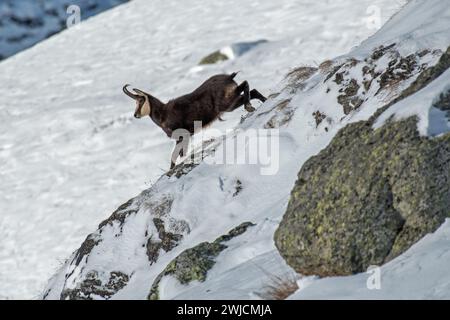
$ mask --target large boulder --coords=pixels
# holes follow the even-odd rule
[[[352,274],[363,271],[371,265],[380,265],[402,253],[426,234],[437,229],[450,214],[450,134],[435,138],[421,137],[417,130],[415,116],[399,122],[390,121],[379,129],[372,129],[372,121],[362,121],[348,125],[338,133],[327,148],[307,161],[301,169],[291,195],[287,210],[275,234],[276,245],[281,254],[296,271],[306,275],[313,274],[324,276]]]
[[[312,274],[324,276],[346,275],[364,271],[371,265],[380,265],[398,256],[426,234],[435,231],[450,214],[450,133],[433,138],[419,135],[417,128],[417,117],[413,116],[401,121],[388,120],[381,128],[374,129],[373,124],[381,114],[397,102],[415,93],[426,86],[450,67],[450,47],[443,54],[436,65],[422,71],[414,82],[395,99],[379,110],[368,120],[350,124],[339,131],[328,146],[317,155],[306,161],[298,174],[298,178],[292,191],[287,210],[274,236],[276,246],[289,265],[299,272],[306,275]],[[448,93],[443,93],[435,102],[435,107],[447,112]]]

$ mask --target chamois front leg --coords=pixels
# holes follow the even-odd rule
[[[250,101],[251,98],[250,93],[249,85],[247,81],[243,81],[236,89],[243,92],[243,97],[244,107],[248,112],[252,112],[256,110],[251,104]]]
[[[183,135],[178,137],[177,141],[171,156],[171,161],[170,168],[171,170],[175,167],[177,158],[179,157],[183,157],[187,152],[187,148],[189,143],[189,136],[187,136]]]
[[[248,112],[252,112],[256,109],[251,105],[250,100],[250,96],[249,85],[247,81],[245,81],[236,87],[235,92],[237,96],[230,106],[226,111],[229,112],[233,111],[242,105],[244,105],[244,107]],[[242,95],[240,94],[243,93]]]
[[[250,92],[250,99],[257,99],[264,103],[267,99],[267,98],[262,95],[258,90],[254,89],[253,88]]]

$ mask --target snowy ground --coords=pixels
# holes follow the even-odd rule
[[[279,170],[275,175],[265,176],[260,174],[262,166],[233,164],[209,166],[210,156],[188,173],[177,178],[164,176],[129,203],[128,213],[122,222],[108,223],[89,237],[95,243],[91,250],[87,249],[93,242],[88,243],[80,253],[71,257],[51,279],[43,296],[49,299],[58,299],[70,289],[77,288],[90,273],[105,284],[110,281],[112,272],[120,272],[130,277],[125,286],[111,297],[95,294],[90,298],[145,299],[156,276],[181,252],[204,241],[211,241],[244,221],[251,221],[256,224],[241,235],[227,242],[227,247],[219,256],[204,282],[193,282],[183,286],[171,276],[162,277],[158,289],[160,299],[194,298],[199,299],[226,298],[245,299],[261,297],[271,282],[270,276],[282,276],[292,272],[281,260],[274,246],[273,234],[285,209],[296,174],[303,162],[327,145],[339,129],[352,122],[369,118],[373,112],[393,99],[412,83],[419,74],[421,66],[433,66],[450,43],[450,5],[437,0],[413,0],[377,33],[348,54],[335,59],[330,63],[340,65],[344,62],[343,84],[326,77],[329,73],[324,65],[295,88],[288,86],[275,98],[270,99],[249,116],[221,141],[216,141],[216,155],[221,155],[221,146],[241,140],[253,129],[264,127],[269,124],[279,128]],[[308,298],[319,292],[321,298],[360,298],[366,296],[390,298],[445,298],[449,296],[448,288],[449,278],[445,271],[448,260],[448,222],[435,233],[425,238],[410,250],[382,268],[381,291],[368,295],[367,274],[344,278],[322,279],[305,278],[300,281],[300,289],[292,298]],[[441,115],[437,123],[433,103],[447,88],[449,73],[448,69],[425,88],[394,105],[381,116],[379,125],[392,113],[398,118],[417,113],[420,119],[418,127],[421,133],[433,135],[438,131],[447,132],[450,127],[441,125],[446,118]],[[368,88],[357,92],[366,97],[358,109],[346,114],[336,98],[351,79],[361,83],[363,75],[362,69],[369,65],[381,72],[399,55],[416,57],[418,68],[412,68],[407,78],[383,89],[377,79]],[[156,215],[163,219],[166,230],[183,234],[182,240],[171,251],[159,250],[157,260],[150,265],[145,243],[157,233],[152,218]],[[375,47],[397,44],[379,58],[370,58]],[[326,120],[316,126],[312,114],[315,110],[327,114]],[[252,147],[250,143],[242,145],[241,152]],[[335,287],[329,287],[334,281],[339,282]],[[239,179],[240,183],[239,192],[236,186]],[[410,289],[417,289],[412,296]]]
[[[206,6],[204,1],[152,1],[136,0],[89,20],[1,63],[0,68],[0,222],[0,298],[34,298],[41,292],[47,280],[89,233],[118,206],[147,187],[168,168],[168,160],[172,144],[150,120],[133,120],[133,104],[121,91],[121,86],[127,82],[153,93],[163,100],[190,91],[211,74],[241,70],[238,80],[248,80],[252,86],[268,94],[291,68],[304,64],[315,65],[346,52],[377,30],[366,20],[373,12],[373,5],[380,9],[382,24],[406,1],[267,1],[210,2]],[[217,49],[242,41],[251,41],[260,39],[270,40],[244,55],[218,65],[199,68],[195,65],[204,56]],[[227,121],[215,124],[213,128],[227,128],[235,126],[244,112],[239,111],[226,116]],[[289,176],[283,189],[289,189],[296,176]],[[268,186],[255,188],[255,192],[272,192]],[[283,208],[285,200],[276,207]]]

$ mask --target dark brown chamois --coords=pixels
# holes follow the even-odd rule
[[[221,114],[225,112],[230,112],[243,105],[248,112],[252,112],[255,110],[250,103],[250,99],[258,99],[263,102],[267,99],[255,89],[250,90],[248,82],[244,81],[239,85],[233,80],[237,73],[233,73],[230,75],[222,74],[212,76],[191,93],[181,96],[166,103],[164,103],[155,97],[139,89],[133,89],[134,93],[127,90],[128,84],[123,87],[123,92],[136,101],[136,109],[133,117],[140,118],[148,115],[154,122],[158,126],[171,138],[176,139],[176,145],[172,155],[170,168],[172,169],[175,165],[176,160],[179,156],[183,156],[183,149],[186,150],[188,142],[189,136],[195,133],[194,121],[200,122],[202,127],[207,126],[217,119],[220,119]],[[185,132],[188,132],[187,139],[174,132],[180,129]],[[182,142],[185,148],[181,147]]]

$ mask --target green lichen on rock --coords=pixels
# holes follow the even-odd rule
[[[184,251],[168,264],[164,270],[157,276],[153,283],[147,299],[154,300],[159,300],[159,285],[163,277],[171,275],[177,279],[182,284],[187,284],[193,281],[205,281],[208,271],[214,266],[216,257],[227,247],[224,243],[244,233],[248,227],[255,225],[250,222],[244,222],[226,234],[219,237],[213,242],[203,242],[192,248],[190,248]]]
[[[224,61],[230,59],[225,55],[218,50],[208,55],[200,60],[199,65],[212,64],[218,63],[219,62]]]
[[[64,289],[61,294],[61,300],[91,300],[100,298],[104,299],[108,299],[127,284],[130,278],[127,274],[117,271],[110,272],[108,281],[104,284],[99,276],[98,272],[94,271],[91,271],[85,276],[84,280],[79,282],[75,288],[71,289]]]
[[[420,136],[417,130],[417,118],[411,117],[399,122],[390,121],[379,129],[372,129],[372,121],[363,121],[351,124],[340,130],[329,145],[316,156],[309,159],[300,170],[297,181],[293,189],[287,210],[275,234],[276,246],[289,265],[299,272],[306,275],[313,274],[325,276],[346,275],[364,271],[371,265],[380,265],[402,253],[427,233],[435,231],[450,214],[450,134],[432,139]]]
[[[368,120],[350,124],[340,130],[327,147],[304,164],[299,173],[285,214],[274,236],[276,246],[289,265],[302,274],[312,274],[324,276],[346,275],[364,271],[371,265],[380,265],[398,256],[426,234],[435,231],[450,214],[450,133],[436,138],[421,137],[417,130],[417,117],[412,117],[398,122],[390,121],[374,131],[372,126],[376,119],[391,106],[420,90],[436,79],[450,67],[450,46],[434,66],[424,69],[412,83],[392,101],[376,111]],[[448,110],[448,92],[443,92],[434,106],[444,111]],[[391,46],[373,53],[372,59],[379,59]],[[418,53],[419,58],[428,53]],[[339,70],[332,70],[334,75]]]

